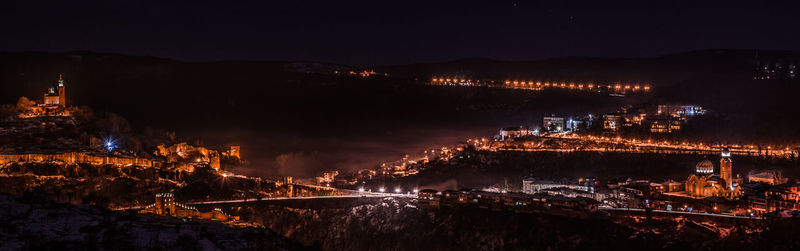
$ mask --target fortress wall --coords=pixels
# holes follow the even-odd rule
[[[78,163],[85,163],[97,165],[107,164],[114,165],[133,165],[145,167],[153,167],[155,162],[149,159],[144,158],[132,157],[108,156],[97,156],[79,152],[67,152],[69,153],[46,154],[0,154],[0,164],[3,164],[11,162],[53,162],[58,161],[71,164]]]

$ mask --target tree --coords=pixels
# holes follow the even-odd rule
[[[35,105],[36,105],[36,103],[24,96],[19,98],[16,107],[17,111],[24,111]]]

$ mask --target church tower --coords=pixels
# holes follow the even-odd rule
[[[724,180],[725,184],[725,190],[732,190],[732,165],[731,154],[728,148],[726,148],[721,152],[720,169],[720,178]]]
[[[59,104],[64,107],[66,107],[66,103],[65,90],[64,81],[62,75],[63,74],[59,74],[58,85],[57,89],[58,87]]]

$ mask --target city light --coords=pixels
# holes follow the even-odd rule
[[[593,82],[583,83],[552,81],[554,82],[525,80],[503,80],[499,81],[491,80],[478,80],[474,82],[472,79],[465,79],[453,78],[451,83],[450,78],[445,79],[441,78],[434,78],[429,83],[434,85],[455,86],[477,86],[503,88],[518,89],[537,91],[543,90],[549,88],[558,88],[575,90],[596,91],[606,91],[616,93],[637,93],[646,92],[650,90],[649,86],[625,84],[625,85],[618,83],[606,85],[596,84]],[[500,85],[494,85],[490,83],[500,82]],[[452,82],[461,82],[456,85]],[[606,87],[605,90],[601,88]]]
[[[116,144],[112,137],[110,137],[105,140],[105,144],[104,144],[107,151],[107,152],[111,152],[116,148]]]

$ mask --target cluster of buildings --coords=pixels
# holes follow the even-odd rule
[[[221,166],[221,158],[224,157],[236,159],[240,159],[240,146],[231,146],[226,150],[221,152],[203,147],[189,145],[187,142],[181,142],[171,146],[159,145],[154,153],[157,156],[163,159],[165,164],[172,166],[177,169],[190,172],[193,171],[195,165],[200,164],[208,165],[215,170],[220,170]]]
[[[154,168],[161,171],[168,177],[178,179],[185,174],[193,172],[196,166],[208,166],[219,172],[221,168],[220,156],[226,156],[240,161],[238,146],[233,146],[229,149],[220,153],[215,150],[210,150],[203,147],[195,147],[182,142],[169,147],[160,146],[154,155],[145,154],[141,155],[122,151],[108,152],[86,151],[49,152],[13,153],[0,153],[0,166],[13,163],[50,163],[66,167],[71,169],[78,168],[77,164],[102,165],[108,165],[118,167],[129,167]]]
[[[419,204],[426,206],[439,207],[443,206],[450,207],[471,207],[480,208],[498,211],[511,211],[527,213],[539,213],[575,217],[587,217],[597,210],[599,203],[594,200],[582,197],[569,197],[556,195],[536,194],[515,193],[511,192],[503,193],[471,190],[470,189],[438,191],[430,189],[426,189],[418,192],[417,197]]]
[[[707,111],[700,106],[692,105],[658,105],[656,110],[648,112],[634,112],[624,109],[621,111],[602,115],[598,118],[591,115],[574,118],[568,118],[551,115],[543,118],[543,127],[550,132],[568,132],[577,131],[590,128],[595,123],[602,123],[602,128],[606,131],[615,132],[624,128],[635,127],[642,127],[652,133],[671,133],[680,131],[688,120],[695,116],[704,115]]]
[[[368,70],[354,71],[350,70],[352,71],[347,71],[347,75],[348,74],[352,76],[369,77],[377,75],[389,76],[388,75],[387,73],[377,73],[373,70]],[[333,73],[338,74],[339,74],[338,70]]]
[[[800,73],[798,67],[800,64],[800,58],[796,58],[792,59],[788,58],[781,59],[765,60],[757,62],[756,66],[756,70],[753,78],[759,80],[784,79],[797,79],[800,77]]]
[[[594,187],[595,183],[594,179],[588,179],[580,178],[576,180],[563,179],[561,180],[550,180],[538,179],[530,177],[523,179],[523,187],[522,192],[528,194],[534,194],[539,193],[545,191],[549,189],[558,188],[565,188],[580,191],[593,193],[595,191]]]
[[[554,180],[527,178],[523,180],[522,193],[570,197],[581,197],[594,200],[606,206],[614,207],[637,208],[645,207],[670,211],[706,212],[754,216],[767,214],[776,211],[789,210],[796,211],[800,210],[800,183],[791,182],[778,171],[768,170],[749,173],[746,178],[734,174],[731,152],[726,149],[721,152],[718,168],[710,160],[702,160],[695,165],[695,172],[682,182],[671,180],[656,182],[645,180],[624,180],[602,183],[593,179],[568,179]]]
[[[591,199],[602,204],[618,207],[629,207],[639,205],[640,199],[644,194],[639,188],[641,185],[641,181],[626,180],[619,182],[600,185],[598,180],[589,178],[567,179],[560,179],[556,180],[548,179],[541,179],[531,177],[523,179],[522,192],[526,194],[539,194],[553,196],[560,196],[572,198],[582,198]]]
[[[520,127],[507,127],[500,130],[498,135],[497,136],[497,140],[503,141],[509,139],[521,137],[538,134],[538,130],[534,129],[533,131],[529,128],[522,126],[518,126]]]
[[[613,113],[603,114],[599,117],[591,114],[575,117],[566,117],[554,115],[543,116],[541,127],[533,129],[523,126],[502,128],[494,139],[500,141],[542,133],[562,133],[583,131],[591,129],[595,125],[602,125],[603,130],[609,132],[616,132],[624,128],[629,128],[636,127],[643,128],[652,133],[672,133],[680,131],[688,120],[695,116],[704,115],[707,111],[700,106],[692,105],[658,105],[656,109],[650,112],[629,112],[628,109]]]
[[[689,176],[685,183],[685,191],[678,194],[684,194],[696,198],[706,199],[723,198],[736,202],[729,206],[730,211],[746,212],[751,215],[761,215],[777,211],[789,210],[794,211],[800,210],[800,183],[790,182],[788,178],[783,177],[780,171],[772,170],[750,172],[746,178],[733,175],[731,155],[727,149],[722,152],[719,167],[715,168],[712,162],[706,160],[699,162],[696,166],[696,174]]]
[[[595,119],[593,115],[590,114],[585,116],[576,118],[570,117],[562,117],[554,115],[546,116],[543,117],[543,123],[542,125],[543,131],[556,133],[563,132],[570,132],[577,131],[591,127],[594,119]]]
[[[643,127],[651,133],[671,133],[680,131],[688,120],[695,116],[704,115],[706,111],[702,107],[694,105],[658,105],[656,111],[646,112],[630,112],[626,109],[620,112],[602,115],[603,129],[609,131],[616,131],[626,127],[635,127],[633,126]]]
[[[329,185],[335,181],[337,176],[339,175],[339,171],[326,171],[328,172],[323,172],[321,176],[316,177],[316,181],[318,185]]]
[[[0,153],[0,164],[40,162],[55,163],[67,165],[81,164],[127,166],[134,166],[148,168],[156,168],[175,171],[177,173],[193,171],[196,165],[207,165],[216,170],[221,170],[221,158],[240,160],[240,146],[233,146],[222,152],[201,147],[192,146],[184,142],[169,146],[159,145],[153,154],[114,150],[115,146],[112,140],[108,140],[102,144],[106,151],[97,151],[97,149],[83,149],[86,147],[58,147],[54,149],[40,150],[17,150]],[[27,120],[38,117],[53,116],[71,116],[67,105],[65,81],[60,74],[56,85],[43,94],[43,99],[21,111],[18,116]]]

